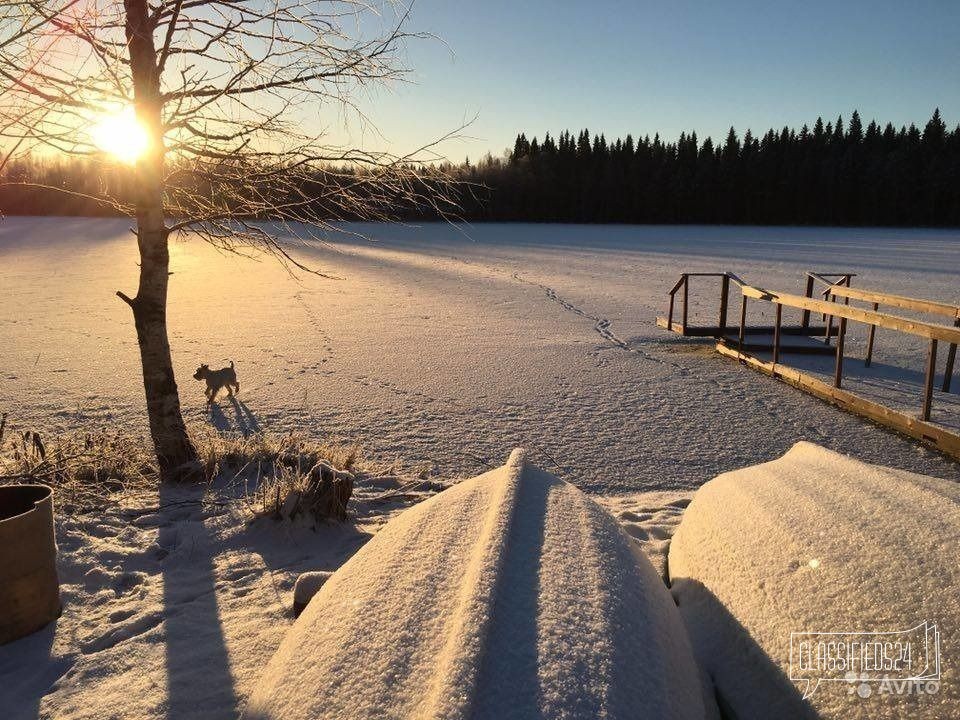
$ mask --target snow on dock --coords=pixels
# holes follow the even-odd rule
[[[960,638],[960,569],[956,560],[960,538],[960,486],[952,482],[863,463],[802,441],[778,460],[722,475],[704,485],[694,496],[672,540],[668,559],[672,587],[698,659],[715,683],[721,706],[737,718],[960,718],[960,677],[955,654]],[[848,656],[860,659],[851,667],[819,667],[819,641],[861,641],[871,633],[899,633],[873,636],[892,643],[889,655],[897,655],[909,639],[911,664],[881,666],[881,654],[854,649]],[[840,658],[846,650],[836,644],[831,657]],[[804,640],[814,653],[801,655]],[[907,678],[927,679],[907,684]]]
[[[514,451],[506,465],[464,482],[407,511],[386,526],[323,586],[285,639],[252,696],[244,717],[248,720],[345,717],[542,718],[703,718],[704,710],[698,674],[676,607],[656,572],[607,513],[576,488],[526,463],[522,451]]]

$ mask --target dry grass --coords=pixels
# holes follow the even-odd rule
[[[56,488],[58,509],[83,511],[111,504],[111,500],[155,487],[157,475],[156,464],[142,439],[133,440],[119,433],[102,432],[83,434],[79,433],[50,439],[33,430],[18,431],[7,426],[5,414],[0,421],[0,484],[40,483]]]
[[[196,438],[204,469],[204,475],[208,481],[218,478],[244,483],[246,500],[254,515],[288,519],[303,514],[311,514],[318,519],[327,518],[342,520],[346,517],[346,503],[352,490],[354,472],[375,474],[384,471],[383,466],[364,461],[357,445],[325,441],[317,441],[295,433],[280,435],[259,434],[245,438],[226,437],[210,432]],[[330,492],[340,500],[331,504]]]
[[[396,466],[365,461],[357,445],[313,440],[295,433],[283,435],[260,434],[246,438],[223,436],[203,428],[193,433],[202,464],[202,481],[210,487],[209,501],[234,500],[245,503],[253,515],[288,518],[307,513],[320,517],[330,509],[339,520],[345,516],[345,502],[329,506],[330,490],[343,501],[343,482],[352,485],[353,475],[376,476],[396,471]],[[0,420],[0,484],[42,483],[56,488],[58,512],[84,512],[124,503],[141,494],[155,495],[160,476],[147,438],[107,432],[46,437],[35,431],[10,428],[5,415]]]

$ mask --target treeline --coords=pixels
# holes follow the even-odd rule
[[[10,215],[114,216],[120,213],[115,205],[133,198],[134,188],[132,176],[126,166],[101,162],[96,159],[63,155],[26,155],[9,160],[0,174],[0,214]],[[111,203],[107,199],[115,199],[117,203]]]
[[[225,159],[202,163],[175,158],[167,161],[164,203],[168,215],[181,219],[231,216],[248,220],[339,221],[387,221],[419,217],[452,218],[459,209],[454,203],[460,193],[445,169],[407,164],[374,169],[363,166],[323,163],[305,168],[296,164],[287,171],[272,167],[268,170]],[[135,168],[102,156],[26,155],[9,160],[0,171],[0,215],[128,216],[134,212],[136,195]],[[269,178],[261,183],[252,179],[258,175]]]
[[[402,191],[392,201],[387,191],[370,189],[381,218],[436,220],[442,216],[478,221],[532,221],[537,222],[960,226],[960,125],[949,132],[938,109],[921,130],[914,125],[898,129],[872,121],[865,128],[859,115],[795,129],[769,130],[760,138],[748,130],[741,137],[732,127],[722,144],[684,132],[676,142],[664,142],[659,136],[608,140],[601,134],[561,132],[556,138],[517,136],[513,149],[497,159],[489,155],[478,163],[446,164],[405,173]],[[130,170],[88,158],[24,158],[9,162],[0,175],[0,214],[116,215],[134,198]],[[277,192],[276,205],[315,197],[312,216],[340,220],[362,219],[364,203],[364,170],[338,167],[277,188],[246,188],[256,194]],[[214,185],[187,180],[189,173],[174,173],[170,193],[171,206],[190,211],[194,199],[214,201],[224,194]],[[352,188],[354,205],[337,201],[346,187]],[[118,202],[104,206],[102,198],[111,198]],[[295,198],[281,195],[293,189]]]
[[[529,138],[521,133],[505,159],[487,158],[475,167],[468,163],[450,170],[485,189],[474,194],[461,193],[464,216],[473,220],[615,223],[685,223],[960,226],[960,125],[949,132],[937,109],[922,130],[913,125],[899,129],[872,121],[865,128],[857,111],[845,123],[842,117],[826,124],[818,118],[812,128],[770,130],[758,138],[748,129],[741,137],[732,127],[722,143],[683,132],[676,143],[664,142],[659,136],[610,140],[587,131]]]

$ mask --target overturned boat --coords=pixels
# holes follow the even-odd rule
[[[253,693],[244,715],[247,720],[341,718],[623,718],[704,718],[704,701],[695,660],[675,603],[655,570],[609,514],[577,489],[528,463],[522,451],[514,451],[506,465],[454,486],[394,519],[326,582],[291,629]]]

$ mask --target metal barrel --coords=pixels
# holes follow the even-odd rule
[[[0,485],[0,644],[7,643],[37,631],[58,617],[61,607],[56,562],[56,549],[53,520],[53,501],[51,488],[43,485]]]

